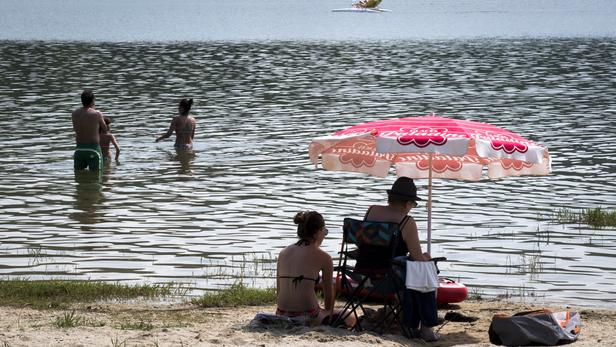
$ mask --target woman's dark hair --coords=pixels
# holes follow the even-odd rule
[[[181,115],[188,115],[193,103],[193,99],[192,98],[190,99],[181,99],[179,103],[179,107],[181,107],[183,111],[182,113],[181,111]]]
[[[408,198],[404,198],[396,196],[388,195],[388,204],[394,204],[396,205],[401,204],[405,204],[410,201],[415,201],[414,199]]]
[[[298,245],[303,244],[301,243],[308,245],[314,238],[318,231],[322,230],[325,226],[324,220],[321,214],[315,211],[303,211],[296,214],[294,218],[294,223],[298,225],[297,234],[299,238]]]

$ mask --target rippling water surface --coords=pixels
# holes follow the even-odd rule
[[[534,295],[561,302],[616,304],[616,268],[616,230],[550,224],[544,217],[559,208],[616,207],[616,148],[616,39],[488,39],[459,41],[299,42],[106,43],[42,42],[0,42],[0,275],[14,277],[84,279],[188,283],[198,289],[213,289],[233,282],[240,275],[260,286],[273,285],[274,266],[272,262],[279,250],[293,241],[295,233],[292,217],[298,210],[313,209],[323,212],[331,232],[323,247],[335,257],[340,242],[342,218],[361,217],[370,204],[385,203],[385,191],[395,179],[323,171],[310,165],[307,150],[310,139],[363,121],[434,112],[444,116],[494,123],[548,146],[553,159],[553,175],[545,177],[524,177],[472,183],[440,180],[435,182],[433,254],[450,258],[441,267],[443,274],[463,281],[479,294]],[[121,160],[107,168],[99,179],[74,174],[72,166],[73,135],[69,113],[79,105],[79,95],[84,86],[95,90],[98,109],[115,120],[111,127],[122,148]],[[154,138],[166,129],[181,97],[195,97],[193,110],[198,122],[195,156],[180,156],[173,150],[172,141],[154,143]],[[422,206],[412,213],[424,231],[427,212]],[[427,182],[418,180],[419,188],[425,196]]]

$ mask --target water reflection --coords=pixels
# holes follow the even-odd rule
[[[120,159],[119,158],[115,158],[110,160],[108,159],[103,161],[103,172],[107,174],[107,175],[110,173],[112,166],[116,166],[121,165]]]
[[[192,175],[192,171],[191,164],[195,161],[196,155],[194,150],[186,150],[175,148],[175,152],[168,152],[169,160],[172,162],[179,163],[179,167],[178,174]]]
[[[74,207],[75,211],[70,214],[71,219],[82,224],[87,225],[95,224],[101,221],[102,213],[98,211],[104,201],[102,190],[105,174],[99,170],[95,171],[85,170],[75,170],[75,184]]]

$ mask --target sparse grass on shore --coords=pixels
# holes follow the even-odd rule
[[[276,302],[276,291],[272,288],[266,289],[252,288],[248,287],[241,283],[236,283],[229,288],[213,293],[207,293],[200,297],[192,300],[193,303],[202,307],[227,307],[250,306],[272,304]]]
[[[616,227],[616,210],[611,210],[598,207],[596,208],[583,209],[578,212],[566,208],[562,208],[553,213],[551,219],[555,222],[562,224],[586,224],[596,228],[611,227]]]
[[[178,289],[174,283],[158,285],[143,284],[131,285],[98,281],[84,281],[50,280],[35,281],[23,278],[17,279],[0,280],[0,305],[23,305],[27,304],[37,308],[61,307],[76,302],[89,302],[108,299],[123,299],[144,297],[149,298],[166,296],[174,294]]]
[[[473,300],[479,301],[483,300],[483,296],[485,295],[482,290],[477,287],[468,287],[470,288],[470,292],[468,298],[468,299]]]
[[[149,331],[153,329],[154,329],[154,325],[149,321],[145,321],[142,319],[137,320],[139,321],[133,321],[125,322],[120,325],[120,329],[125,330],[138,330]]]
[[[54,325],[59,328],[70,328],[74,327],[83,326],[100,327],[105,325],[105,323],[101,321],[97,321],[85,318],[85,317],[75,314],[75,309],[70,312],[65,312],[62,316],[55,318]]]
[[[126,347],[127,345],[127,339],[121,340],[120,339],[117,335],[115,338],[111,337],[111,345],[114,347]]]

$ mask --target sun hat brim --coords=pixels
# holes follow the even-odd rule
[[[413,200],[417,201],[421,201],[422,199],[416,195],[410,195],[394,192],[393,193],[391,189],[388,189],[387,192],[388,196],[396,197],[397,198]]]

